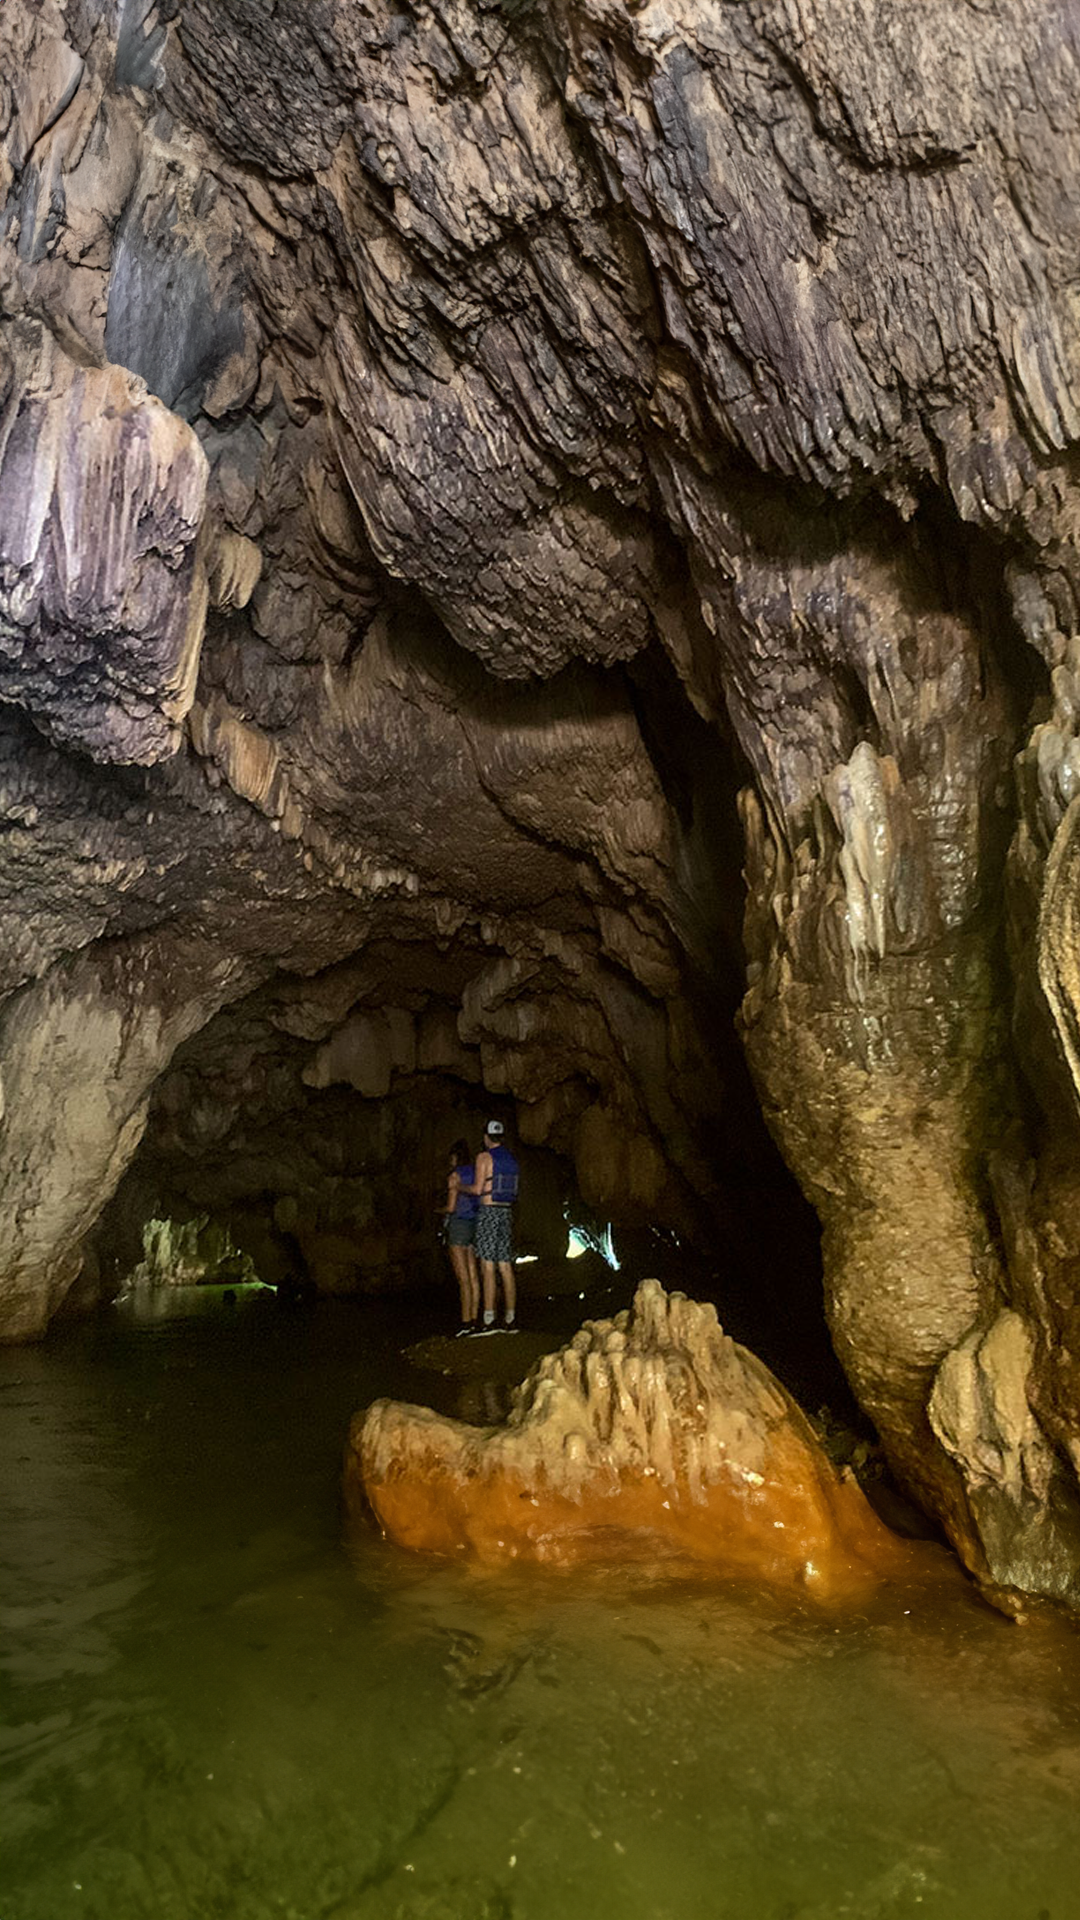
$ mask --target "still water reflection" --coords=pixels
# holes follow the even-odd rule
[[[452,1384],[409,1371],[391,1310],[331,1305],[291,1316],[260,1294],[229,1308],[202,1291],[191,1313],[175,1295],[164,1319],[121,1310],[33,1349],[0,1353],[5,1687],[2,1920],[593,1920],[883,1920],[915,1915],[964,1920],[1071,1920],[1080,1910],[1080,1637],[1052,1619],[1018,1630],[965,1594],[891,1593],[872,1610],[839,1620],[735,1593],[522,1575],[493,1577],[408,1560],[373,1537],[342,1548],[335,1481],[347,1416],[377,1392],[453,1396]]]

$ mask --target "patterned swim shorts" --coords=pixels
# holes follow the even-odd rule
[[[478,1259],[494,1262],[512,1262],[514,1258],[512,1234],[512,1212],[508,1206],[481,1206],[477,1212],[474,1245]]]

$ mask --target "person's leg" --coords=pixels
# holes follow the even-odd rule
[[[463,1249],[466,1258],[467,1274],[468,1318],[471,1323],[475,1323],[479,1315],[480,1305],[480,1281],[475,1252],[472,1246]]]
[[[516,1323],[516,1280],[513,1263],[514,1254],[512,1214],[509,1209],[499,1209],[495,1227],[496,1243],[493,1247],[503,1294],[504,1323],[508,1328]]]
[[[490,1330],[495,1324],[496,1264],[499,1254],[497,1235],[497,1223],[491,1210],[481,1207],[477,1216],[474,1243],[483,1283],[483,1331]]]
[[[480,1259],[480,1266],[483,1283],[483,1314],[484,1324],[488,1326],[494,1323],[495,1315],[496,1283],[496,1268],[494,1260]]]
[[[459,1288],[461,1323],[466,1323],[475,1317],[475,1313],[469,1311],[469,1276],[466,1256],[468,1249],[452,1243],[449,1247],[450,1259]]]

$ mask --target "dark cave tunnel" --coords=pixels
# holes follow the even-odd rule
[[[654,764],[689,835],[709,854],[709,978],[688,961],[680,985],[697,1035],[719,1065],[723,1105],[705,1117],[701,1155],[711,1168],[709,1190],[696,1206],[646,1206],[620,1186],[617,1165],[601,1191],[581,1189],[573,1134],[596,1086],[560,1084],[565,1113],[541,1144],[529,1106],[501,1083],[485,1087],[483,1050],[458,1039],[460,999],[486,957],[469,939],[379,941],[312,977],[284,972],[217,1016],[180,1048],[155,1087],[142,1144],[84,1244],[84,1273],[65,1306],[63,1319],[143,1278],[164,1280],[162,1260],[174,1262],[171,1277],[206,1283],[255,1276],[291,1305],[325,1295],[355,1300],[416,1295],[418,1324],[448,1312],[453,1289],[437,1230],[449,1143],[460,1135],[478,1143],[488,1116],[502,1116],[522,1158],[523,1181],[516,1226],[522,1310],[561,1324],[623,1307],[646,1275],[716,1304],[724,1330],[757,1352],[809,1409],[826,1402],[847,1419],[860,1420],[824,1325],[819,1223],[768,1133],[734,1025],[743,985],[740,933],[743,888],[734,755],[690,709],[666,660],[658,652],[632,664],[632,695]],[[590,1251],[571,1274],[565,1266],[568,1232],[576,1226]],[[609,1230],[617,1268],[597,1251]],[[686,1173],[671,1165],[671,1182],[685,1189]],[[345,1051],[326,1062],[327,1043]]]

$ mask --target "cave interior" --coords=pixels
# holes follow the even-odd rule
[[[447,1282],[434,1229],[449,1142],[500,1115],[522,1149],[521,1248],[554,1270],[572,1227],[613,1242],[628,1280],[652,1273],[702,1298],[810,1404],[825,1398],[877,1435],[893,1474],[990,1588],[1080,1599],[1080,1188],[1077,1171],[1080,632],[1080,170],[1075,115],[1080,29],[1025,0],[986,10],[942,0],[932,22],[899,5],[559,0],[281,0],[268,16],[245,0],[16,0],[1,24],[0,356],[0,1335],[26,1341],[143,1279],[253,1274],[287,1294],[366,1296]]]

